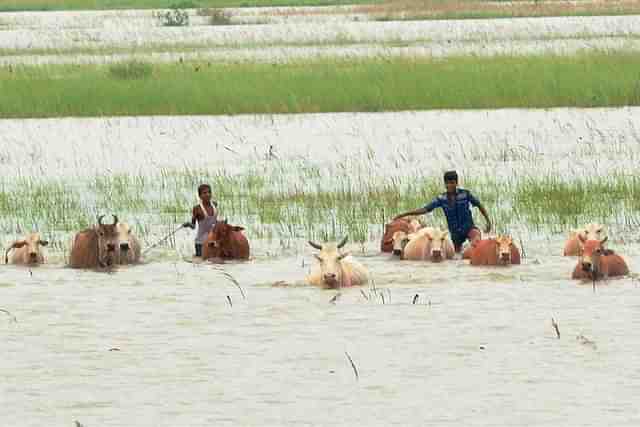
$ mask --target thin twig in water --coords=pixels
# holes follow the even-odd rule
[[[385,303],[384,293],[382,291],[380,294],[382,300],[383,306]]]
[[[245,295],[244,291],[237,280],[229,273],[219,268],[214,267],[213,269],[221,274],[235,285],[239,289],[243,299],[246,299],[246,295]]]
[[[415,294],[413,298],[412,303],[413,304],[415,305],[419,297],[419,294]]]
[[[75,423],[75,427],[84,427],[83,424],[82,424],[78,421],[76,419]]]
[[[558,324],[552,316],[552,325],[554,328],[556,332],[557,338],[560,339],[561,335],[560,333]]]
[[[230,296],[228,294],[226,297],[228,302],[231,308],[232,307],[233,307],[232,301]]]
[[[366,294],[361,288],[360,291],[363,297],[368,301],[369,301],[369,297]]]
[[[335,304],[337,300],[341,295],[341,294],[339,291],[337,294],[332,297],[329,301],[329,303],[331,303]]]
[[[17,319],[12,313],[7,310],[3,309],[0,309],[0,312],[4,312],[5,313],[10,317],[13,322],[17,323]]]
[[[358,371],[351,357],[348,352],[345,351],[345,355],[346,355],[354,371],[355,376],[358,381],[359,377]]]

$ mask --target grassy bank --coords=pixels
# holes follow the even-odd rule
[[[512,1],[500,0],[495,1],[475,0],[4,0],[0,5],[0,12],[13,11],[83,10],[138,9],[151,9],[175,7],[184,8],[264,7],[269,6],[302,6],[363,5],[355,11],[371,15],[373,19],[386,20],[462,19],[477,18],[501,18],[524,17],[609,15],[640,14],[640,0],[622,0],[618,1],[584,0],[577,2],[570,2],[559,0]]]
[[[607,1],[597,0],[585,0],[574,2],[547,0],[525,1],[506,1],[450,0],[389,0],[380,3],[360,6],[355,11],[368,14],[374,19],[383,21],[392,20],[464,19],[503,18],[532,17],[629,15],[640,13],[640,0]]]
[[[222,214],[233,223],[244,225],[250,237],[279,240],[302,239],[334,240],[347,233],[355,242],[365,242],[377,239],[383,223],[397,213],[422,206],[443,190],[440,177],[423,176],[377,177],[363,163],[359,169],[356,162],[349,169],[326,171],[302,161],[298,163],[270,161],[237,176],[222,170],[215,172],[200,170],[158,171],[155,176],[118,175],[96,177],[85,181],[46,180],[35,177],[17,180],[5,177],[0,184],[0,233],[11,234],[36,229],[57,237],[57,243],[61,248],[69,242],[66,236],[93,223],[98,214],[113,212],[132,225],[143,239],[174,228],[189,218],[191,206],[195,203],[195,189],[202,181],[211,183]],[[629,229],[637,228],[640,223],[640,180],[637,176],[612,174],[572,180],[558,176],[514,177],[499,180],[492,176],[478,177],[464,182],[464,186],[473,190],[489,211],[498,231],[509,232],[514,228],[546,232],[563,232],[591,221]],[[426,219],[430,224],[445,225],[441,212],[437,211]]]
[[[167,8],[175,6],[181,8],[203,8],[226,7],[257,7],[280,6],[320,6],[350,4],[374,4],[380,0],[3,0],[0,4],[0,12],[17,11],[43,11],[66,10],[101,10],[124,9],[152,9]]]
[[[364,60],[355,62],[335,60],[277,65],[271,64],[158,64],[134,63],[105,66],[15,66],[0,68],[0,118],[83,116],[280,113],[409,110],[438,109],[508,108],[512,107],[539,108],[562,106],[585,107],[640,105],[640,55],[628,53],[590,53],[571,57],[544,56],[479,58],[463,57],[440,60]]]

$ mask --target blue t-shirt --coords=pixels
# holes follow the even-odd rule
[[[446,191],[435,198],[428,204],[423,207],[428,213],[437,208],[442,208],[446,217],[450,233],[454,236],[466,236],[471,228],[474,226],[470,205],[479,207],[480,203],[469,191],[462,188],[457,188],[455,203],[450,207]]]

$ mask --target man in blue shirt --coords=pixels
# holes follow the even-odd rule
[[[412,215],[419,215],[428,213],[432,211],[436,208],[442,208],[446,216],[448,227],[456,252],[461,252],[463,243],[468,239],[471,243],[481,237],[480,231],[474,224],[470,206],[474,206],[478,208],[486,220],[486,225],[485,232],[490,232],[492,226],[488,214],[480,201],[473,196],[470,191],[457,187],[458,181],[458,176],[456,171],[449,171],[444,173],[444,180],[447,191],[436,197],[428,204],[421,208],[398,215],[393,220]]]

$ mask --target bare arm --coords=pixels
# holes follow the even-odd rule
[[[192,211],[192,217],[191,222],[186,222],[183,224],[181,225],[184,227],[188,227],[192,229],[195,229],[196,221],[197,220],[199,215],[198,214],[197,207],[194,207]]]
[[[414,210],[403,213],[398,215],[393,218],[393,220],[395,220],[408,216],[420,215],[428,213],[426,212],[428,211],[424,208],[420,208],[415,210]]]
[[[486,223],[485,230],[486,234],[490,232],[492,228],[492,224],[488,214],[486,210],[482,204],[481,203],[478,207],[478,208],[485,219]]]

